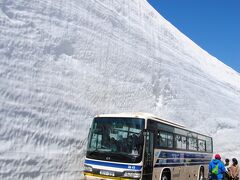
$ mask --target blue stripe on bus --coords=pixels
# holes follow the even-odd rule
[[[204,158],[211,159],[212,157],[212,155],[206,154],[199,154],[189,153],[179,152],[175,152],[161,151],[159,154],[158,158],[189,158],[194,159],[194,158],[198,159],[196,158],[200,159],[199,158],[203,159]]]
[[[158,157],[158,158],[154,166],[155,167],[163,167],[182,166],[187,166],[196,165],[209,164],[210,160],[211,162],[212,155],[206,154],[199,154],[180,152],[174,152],[164,151],[160,151]]]
[[[177,159],[158,159],[156,162],[157,164],[162,163],[202,163],[206,162],[204,163],[209,163],[210,160],[206,159],[179,159],[175,158]]]
[[[168,163],[170,164],[157,164],[153,167],[173,167],[182,166],[186,166],[201,165],[207,165],[210,163],[193,163],[187,164],[189,163],[182,163],[174,164]]]
[[[107,162],[96,161],[90,160],[85,160],[85,163],[88,164],[95,165],[104,166],[116,168],[130,169],[133,170],[141,170],[142,166],[133,165],[119,164]]]

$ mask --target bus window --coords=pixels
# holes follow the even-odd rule
[[[184,136],[182,136],[182,149],[187,149],[187,138]]]
[[[159,147],[168,148],[173,148],[173,134],[167,132],[159,131],[158,133],[158,137],[157,144]]]
[[[143,159],[141,157],[143,150],[143,134],[142,132],[144,128],[144,119],[132,118],[117,118],[105,117],[103,118],[95,118],[91,129],[91,133],[89,137],[89,141],[88,145],[87,156],[89,158],[97,158],[102,160],[106,160],[106,156],[113,160],[117,162],[130,162],[132,163],[139,162]]]
[[[175,141],[174,139],[175,143],[175,147],[178,149],[185,149],[186,151],[186,137],[184,136],[179,135],[175,135]]]
[[[197,139],[195,138],[188,137],[187,141],[188,139],[188,149],[190,150],[197,151]]]
[[[198,151],[206,151],[206,142],[203,140],[198,140]]]
[[[168,148],[173,148],[173,134],[170,134],[169,132],[168,137]]]
[[[212,152],[213,151],[212,148],[212,139],[208,137],[206,139],[206,151],[208,152]]]

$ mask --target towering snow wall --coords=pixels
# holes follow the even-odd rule
[[[240,152],[240,141],[236,138],[232,138],[234,133],[239,134],[240,128],[240,78],[239,74],[210,55],[195,44],[175,28],[160,15],[144,0],[33,0],[0,0],[0,179],[8,180],[19,179],[60,179],[64,180],[79,179],[81,173],[88,128],[94,115],[101,113],[111,113],[137,111],[153,113],[167,119],[171,119],[214,137],[215,151],[222,153],[230,157]]]

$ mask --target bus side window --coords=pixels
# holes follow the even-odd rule
[[[182,136],[182,149],[186,150],[187,148],[187,138],[184,136]]]
[[[187,138],[188,142],[188,149],[190,150],[197,151],[197,140],[198,139],[189,137]]]
[[[212,152],[213,151],[212,144],[212,139],[208,137],[206,139],[206,151],[208,152]]]
[[[182,137],[179,135],[175,135],[175,147],[178,149],[182,149]]]
[[[205,152],[206,150],[206,142],[203,140],[198,140],[198,151],[202,151]]]
[[[168,148],[173,148],[173,134],[169,133],[168,134]]]
[[[157,137],[157,145],[158,147],[169,148],[173,148],[173,134],[167,132],[159,131],[158,130]]]
[[[175,141],[174,139],[175,143],[175,147],[178,149],[182,149],[186,150],[186,137],[185,136],[177,135],[176,133],[175,137]]]

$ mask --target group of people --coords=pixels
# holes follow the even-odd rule
[[[212,160],[209,165],[209,180],[239,180],[239,174],[240,170],[239,168],[237,159],[235,158],[232,159],[232,161],[231,165],[229,159],[225,159],[225,165],[221,160],[221,156],[218,154],[216,154],[215,157],[216,158]]]

